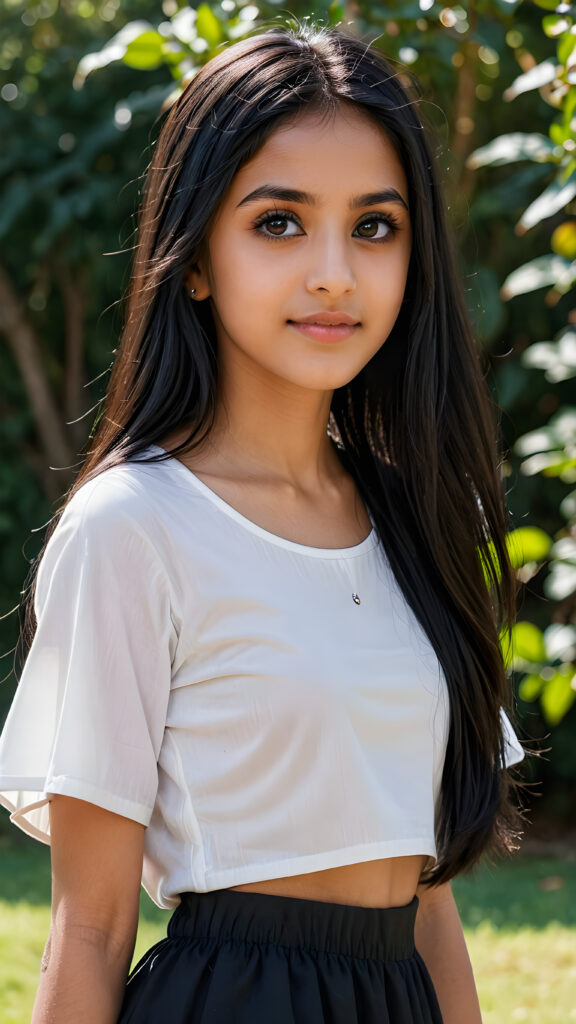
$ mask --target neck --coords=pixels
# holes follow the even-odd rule
[[[333,477],[339,460],[327,431],[332,391],[305,389],[279,378],[260,380],[258,374],[239,380],[224,372],[219,382],[219,398],[214,425],[207,443],[207,449],[223,468],[229,465],[231,469],[306,488],[320,487],[328,477]]]

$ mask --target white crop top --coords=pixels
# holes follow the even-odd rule
[[[176,907],[182,891],[204,891],[381,858],[419,854],[435,858],[434,809],[439,794],[448,730],[447,689],[433,650],[397,586],[374,530],[362,543],[346,549],[322,549],[291,542],[260,528],[227,504],[176,459],[153,464],[134,461],[108,470],[82,486],[70,501],[46,549],[39,569],[35,602],[38,626],[0,742],[0,802],[11,811],[11,820],[34,838],[49,843],[49,801],[52,793],[78,797],[146,825],[142,886],[160,908]],[[508,764],[518,763],[524,755],[505,712]]]

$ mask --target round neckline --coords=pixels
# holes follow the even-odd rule
[[[340,548],[323,548],[301,544],[268,531],[245,516],[204,483],[193,471],[174,456],[170,455],[164,462],[171,465],[176,472],[224,513],[245,528],[268,542],[292,551],[314,557],[331,558],[347,558],[359,556],[372,549],[379,542],[371,515],[372,529],[365,539],[357,544],[350,547]],[[168,454],[166,450],[159,445],[151,444],[148,449]]]

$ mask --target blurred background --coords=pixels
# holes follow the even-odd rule
[[[139,192],[163,114],[184,83],[227,41],[237,39],[261,25],[311,18],[322,23],[343,23],[398,62],[407,80],[414,72],[420,83],[422,115],[433,131],[472,318],[494,398],[500,409],[506,456],[503,467],[511,516],[510,549],[523,589],[509,660],[523,736],[547,754],[522,768],[530,805],[525,841],[516,860],[454,884],[480,988],[485,1021],[576,1021],[576,706],[576,156],[576,7],[551,0],[480,0],[468,3],[413,2],[328,4],[292,0],[288,9],[269,1],[255,4],[230,0],[192,5],[173,0],[43,0],[38,3],[4,0],[0,14],[0,404],[0,724],[14,692],[13,653],[18,633],[17,606],[29,563],[41,546],[42,530],[72,480],[104,391],[122,320],[121,297],[127,282]],[[8,1021],[27,1021],[48,922],[49,868],[47,851],[19,835],[0,812],[0,901],[6,911],[0,931],[0,996]],[[141,948],[164,930],[164,916],[143,898]],[[512,969],[519,986],[509,987]]]

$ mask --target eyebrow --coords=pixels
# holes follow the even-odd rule
[[[250,203],[262,200],[276,200],[314,206],[319,206],[318,197],[303,191],[270,184],[265,184],[252,191],[237,204],[238,208]],[[408,206],[405,200],[395,188],[389,188],[356,196],[352,198],[349,205],[352,209],[392,202],[400,204],[408,211]]]

